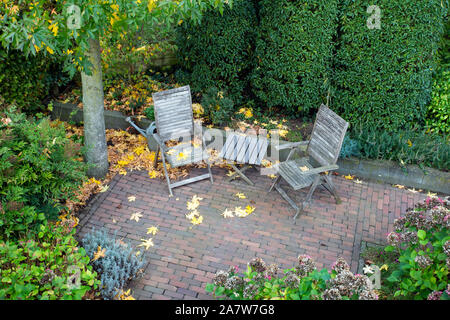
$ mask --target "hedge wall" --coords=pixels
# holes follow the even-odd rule
[[[321,102],[325,102],[330,81],[331,64],[333,52],[333,38],[336,32],[338,13],[338,0],[320,0],[316,1],[292,0],[263,0],[259,2],[260,8],[260,23],[256,45],[256,53],[257,65],[252,75],[251,80],[255,95],[268,107],[279,106],[284,107],[285,111],[291,114],[297,114],[317,109]]]
[[[370,0],[341,0],[340,8],[341,14],[338,33],[336,57],[334,62],[333,83],[335,90],[333,103],[343,118],[354,124],[360,123],[367,126],[383,130],[395,130],[413,123],[423,123],[430,98],[433,71],[436,67],[438,46],[444,25],[444,18],[448,9],[448,1],[442,0],[380,0],[375,3],[381,10],[381,29],[368,29],[367,20],[370,15],[366,10],[374,2]]]
[[[179,82],[189,84],[193,92],[202,92],[212,87],[226,90],[228,95],[236,103],[242,102],[242,96],[248,82],[248,74],[252,67],[252,58],[254,38],[254,31],[257,20],[253,1],[243,0],[234,0],[232,8],[226,6],[222,16],[219,12],[211,10],[205,13],[200,24],[196,25],[187,21],[183,22],[177,29],[177,37],[178,57],[182,70],[178,71],[177,76]]]
[[[0,45],[0,96],[4,99],[7,104],[15,102],[18,107],[31,111],[40,109],[40,100],[48,94],[49,89],[47,85],[46,78],[49,67],[48,61],[41,57],[30,57],[26,58],[21,52],[15,51],[6,52]]]

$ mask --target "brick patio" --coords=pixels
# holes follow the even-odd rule
[[[151,225],[158,225],[160,230],[153,238],[155,246],[147,251],[140,247],[146,255],[148,262],[144,277],[131,283],[133,296],[138,299],[213,299],[204,290],[206,283],[210,282],[216,271],[236,265],[242,270],[246,268],[246,263],[255,257],[261,257],[268,263],[277,263],[283,268],[294,267],[298,254],[309,254],[317,263],[319,268],[328,267],[340,256],[350,262],[353,273],[357,270],[361,241],[384,243],[386,233],[390,232],[394,219],[398,217],[416,202],[427,197],[422,193],[414,193],[387,185],[368,182],[360,184],[338,177],[334,180],[343,203],[337,206],[330,194],[321,187],[316,190],[311,207],[293,223],[292,217],[295,212],[276,191],[266,194],[272,180],[253,170],[247,171],[250,179],[256,183],[254,188],[241,181],[226,182],[226,169],[212,168],[215,181],[213,185],[207,180],[179,188],[174,189],[174,197],[170,198],[165,180],[149,179],[147,171],[129,172],[126,176],[118,175],[113,179],[107,192],[98,194],[80,215],[79,235],[82,236],[93,228],[105,227],[136,246],[142,238],[149,238],[146,232]],[[186,204],[195,194],[203,198],[198,209],[204,220],[201,225],[192,226],[185,216],[188,212]],[[248,204],[256,207],[255,212],[246,218],[225,219],[220,215],[226,208],[233,209],[238,206],[245,208]],[[307,189],[302,192],[293,193],[286,185],[286,192],[299,202],[306,196]],[[143,217],[137,222],[130,220],[131,213],[142,210]],[[234,195],[238,192],[244,192],[248,199],[239,199]],[[136,196],[136,202],[128,202],[128,196]],[[194,176],[199,173],[199,169],[191,169]]]

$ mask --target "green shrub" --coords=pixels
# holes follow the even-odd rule
[[[450,152],[449,135],[443,136],[433,133],[425,133],[424,130],[418,127],[407,130],[401,130],[396,132],[380,131],[375,129],[358,126],[349,136],[358,143],[352,155],[368,159],[378,159],[391,160],[401,164],[403,166],[407,164],[415,164],[421,167],[425,166],[443,170],[447,170],[450,166]]]
[[[81,160],[81,147],[79,141],[73,141],[65,137],[65,130],[62,124],[50,121],[46,118],[36,120],[32,118],[27,119],[24,114],[9,111],[0,115],[1,120],[0,125],[0,202],[4,208],[14,203],[33,206],[40,212],[44,212],[50,219],[56,217],[64,206],[65,201],[72,198],[75,192],[85,179],[85,172],[86,166]]]
[[[299,263],[296,267],[284,270],[282,275],[277,265],[266,265],[262,259],[256,258],[249,262],[244,276],[239,276],[237,267],[231,267],[228,272],[222,271],[217,272],[212,282],[206,285],[206,292],[213,292],[216,297],[224,296],[234,300],[264,300],[268,299],[283,300],[347,300],[351,299],[368,300],[374,300],[378,299],[371,282],[366,276],[351,274],[348,264],[341,258],[336,261],[330,273],[326,268],[318,271],[311,257],[301,254],[298,258]]]
[[[89,258],[83,248],[79,248],[73,236],[73,231],[67,235],[61,227],[46,224],[42,224],[37,235],[20,239],[16,241],[0,241],[0,300],[32,300],[36,299],[43,300],[78,300],[83,298],[87,292],[98,288],[100,282],[96,278],[96,274],[88,264]]]
[[[367,21],[373,13],[367,13],[368,6],[375,4],[369,0],[342,0],[340,4],[341,11],[334,64],[333,82],[334,94],[333,104],[338,108],[341,116],[352,124],[359,124],[380,129],[396,130],[414,123],[425,124],[426,106],[430,100],[433,73],[436,68],[438,45],[444,29],[444,18],[448,9],[448,1],[434,0],[407,1],[403,0],[380,0],[375,3],[381,10],[381,22],[380,29],[368,29]]]
[[[226,95],[223,91],[219,91],[217,88],[213,87],[206,90],[205,94],[203,96],[201,104],[204,110],[204,115],[212,124],[217,125],[227,125],[230,121],[233,114],[234,106],[233,101],[229,98]]]
[[[200,24],[196,25],[188,21],[183,22],[177,29],[177,35],[178,59],[182,67],[177,73],[179,82],[189,84],[194,93],[200,93],[212,87],[216,87],[221,90],[226,90],[235,104],[243,102],[243,95],[248,83],[248,75],[252,68],[252,62],[254,31],[257,24],[256,13],[252,1],[242,0],[234,0],[232,8],[226,5],[222,16],[218,11],[211,10],[205,13]]]
[[[405,215],[394,222],[394,231],[388,235],[389,246],[384,249],[388,252],[397,251],[399,255],[398,264],[392,269],[388,280],[396,290],[393,296],[419,300],[428,299],[433,300],[444,299],[448,300],[450,291],[449,282],[450,254],[450,217],[449,213],[450,205],[450,198],[442,199],[434,197],[417,204],[413,209],[409,209]]]
[[[432,100],[428,108],[427,120],[426,123],[430,127],[431,131],[440,133],[449,134],[450,132],[450,71],[445,69],[446,68],[441,68],[438,73],[434,81],[432,95]]]
[[[305,115],[311,110],[317,110],[321,103],[326,101],[329,84],[333,51],[333,40],[336,33],[338,12],[338,0],[307,1],[301,0],[282,0],[276,1],[266,0],[260,2],[260,23],[255,52],[256,60],[256,66],[251,78],[251,82],[255,95],[260,99],[261,103],[269,107],[279,106],[292,115]]]
[[[98,231],[93,230],[83,238],[82,243],[88,255],[92,260],[91,264],[100,274],[101,285],[100,287],[102,295],[105,299],[113,299],[126,285],[130,281],[142,276],[146,261],[142,256],[139,257],[130,245],[119,240],[116,235],[112,236],[108,235],[105,229]],[[100,256],[99,252],[104,252]],[[97,253],[98,259],[95,258]]]
[[[15,102],[16,105],[24,109],[32,111],[41,109],[40,100],[47,95],[49,89],[46,85],[45,80],[49,65],[45,58],[40,56],[34,57],[25,57],[22,52],[14,51],[7,52],[0,45],[0,97],[2,97],[9,103]]]

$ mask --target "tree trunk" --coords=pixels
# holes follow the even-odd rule
[[[84,129],[84,140],[86,148],[86,160],[90,167],[88,170],[88,176],[100,179],[105,177],[108,171],[108,159],[106,139],[104,115],[104,97],[102,77],[100,44],[98,39],[89,39],[89,51],[87,54],[92,64],[92,75],[88,75],[82,72],[83,111]]]

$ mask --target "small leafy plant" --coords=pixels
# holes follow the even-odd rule
[[[32,300],[36,299],[43,300],[80,300],[90,291],[97,289],[100,283],[96,274],[89,265],[89,258],[83,248],[79,248],[73,236],[74,230],[66,234],[64,227],[52,224],[42,223],[37,234],[14,241],[8,240],[0,242],[0,300],[8,299],[15,300]]]
[[[384,249],[388,252],[397,251],[399,255],[399,262],[388,279],[396,289],[394,296],[399,297],[418,300],[427,299],[433,300],[444,299],[449,299],[450,288],[449,283],[450,251],[450,202],[448,197],[442,200],[434,197],[417,204],[413,209],[409,209],[405,215],[394,222],[394,231],[388,235],[389,246]]]
[[[263,300],[267,299],[278,300],[347,300],[352,299],[369,300],[378,299],[371,282],[366,276],[353,274],[345,260],[339,259],[332,267],[331,273],[326,268],[318,271],[312,259],[306,255],[301,255],[297,258],[299,262],[296,267],[282,271],[275,265],[266,265],[262,259],[256,258],[249,262],[244,276],[238,276],[238,267],[231,267],[228,272],[222,271],[217,272],[212,283],[207,284],[206,291],[213,292],[216,297],[225,297],[235,300]]]
[[[217,89],[217,88],[213,87],[209,88],[203,96],[201,104],[203,106],[205,115],[212,124],[217,125],[227,125],[230,121],[233,114],[234,109],[234,105],[232,100],[228,98],[224,92]]]

